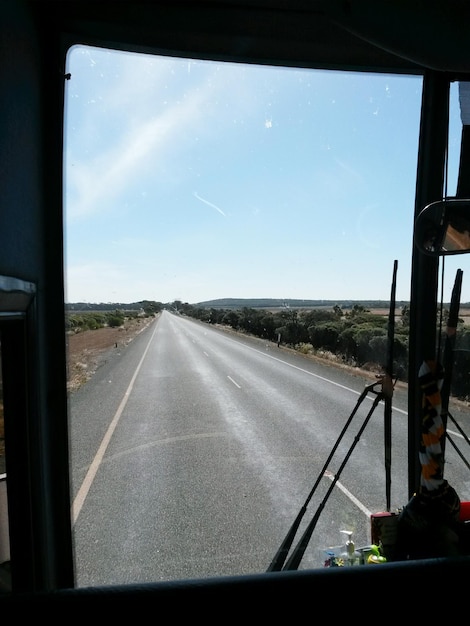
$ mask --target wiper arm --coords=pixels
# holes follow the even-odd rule
[[[273,560],[267,570],[267,572],[277,571],[281,571],[293,542],[303,517],[305,515],[308,505],[314,494],[330,463],[341,441],[348,429],[357,411],[365,398],[370,391],[374,391],[378,383],[376,382],[365,387],[358,400],[356,405],[345,424],[324,465],[316,480],[314,485],[282,543]],[[380,392],[374,401],[373,406],[367,418],[367,422],[376,406],[383,396]],[[333,482],[330,492],[337,479],[337,477]],[[312,527],[309,537],[309,539],[314,528]],[[315,525],[319,517],[316,516],[315,522]],[[360,432],[365,428],[364,424]]]
[[[297,569],[322,511],[343,469],[376,407],[380,401],[384,400],[384,434],[387,512],[390,510],[391,472],[391,436],[392,398],[394,385],[392,381],[394,336],[395,326],[395,309],[396,277],[398,263],[396,259],[394,262],[388,323],[386,365],[385,366],[385,375],[377,382],[365,387],[328,457],[312,489],[269,567],[266,572]],[[372,406],[331,484],[325,496],[286,565],[283,567],[307,507],[327,469],[329,464],[361,403],[371,390],[377,394]],[[377,392],[375,388],[379,381],[381,385],[381,391]]]
[[[384,399],[384,394],[380,391],[374,400],[373,404],[366,417],[341,465],[332,482],[328,490],[320,504],[315,514],[286,564],[282,570],[296,570],[300,563],[322,511],[343,470],[359,439],[379,402]]]

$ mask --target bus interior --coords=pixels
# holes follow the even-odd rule
[[[0,72],[2,84],[1,119],[0,306],[1,369],[6,435],[8,495],[2,490],[1,507],[8,507],[8,522],[0,509],[0,524],[9,546],[12,588],[0,592],[0,607],[15,617],[32,613],[44,617],[63,615],[89,616],[90,609],[139,609],[143,607],[177,617],[194,616],[211,621],[228,619],[261,620],[277,618],[282,608],[287,616],[299,617],[311,613],[313,618],[360,613],[369,619],[393,607],[400,618],[405,610],[420,619],[434,616],[439,605],[455,615],[458,592],[470,570],[470,550],[461,555],[398,560],[381,566],[278,571],[210,579],[77,588],[75,584],[69,474],[69,448],[64,278],[64,87],[67,81],[67,53],[73,46],[84,45],[119,51],[280,67],[419,76],[423,82],[417,165],[410,295],[408,410],[408,495],[411,500],[419,487],[421,424],[423,393],[419,375],[422,362],[435,358],[440,260],[445,256],[469,253],[470,212],[470,114],[463,110],[457,194],[450,198],[445,195],[449,121],[449,93],[452,84],[470,85],[470,4],[461,0],[418,1],[324,0],[2,0]],[[331,606],[331,596],[341,602],[340,610]],[[427,589],[439,595],[427,598]]]

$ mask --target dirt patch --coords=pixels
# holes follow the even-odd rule
[[[125,322],[123,326],[116,328],[107,327],[94,330],[90,330],[67,334],[67,344],[68,378],[67,387],[68,391],[74,391],[90,379],[98,367],[105,355],[110,349],[122,347],[128,344],[152,322],[154,318],[137,318]]]

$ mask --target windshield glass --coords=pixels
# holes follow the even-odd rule
[[[65,264],[68,335],[72,495],[77,585],[114,584],[265,572],[319,475],[321,481],[300,528],[301,532],[335,482],[299,568],[323,567],[329,547],[344,551],[349,536],[357,547],[370,545],[371,515],[386,510],[382,404],[377,407],[338,480],[334,478],[372,404],[373,396],[363,400],[358,421],[338,447],[339,458],[324,466],[365,387],[373,383],[386,364],[388,312],[394,263],[398,261],[395,320],[398,342],[394,360],[403,385],[394,394],[394,434],[391,511],[397,511],[407,501],[406,354],[414,207],[422,83],[419,77],[331,72],[138,55],[80,46],[69,51],[66,88],[65,211]],[[457,165],[450,159],[450,181]]]

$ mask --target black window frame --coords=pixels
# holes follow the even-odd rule
[[[33,484],[32,459],[34,447],[31,401],[31,369],[33,361],[31,334],[36,288],[34,284],[17,278],[0,276],[0,343],[4,417],[5,441],[6,502],[1,502],[0,506],[7,504],[7,515],[9,546],[6,550],[9,554],[9,560],[2,563],[2,591],[14,590],[22,591],[34,588],[35,568],[30,566],[34,563]]]

